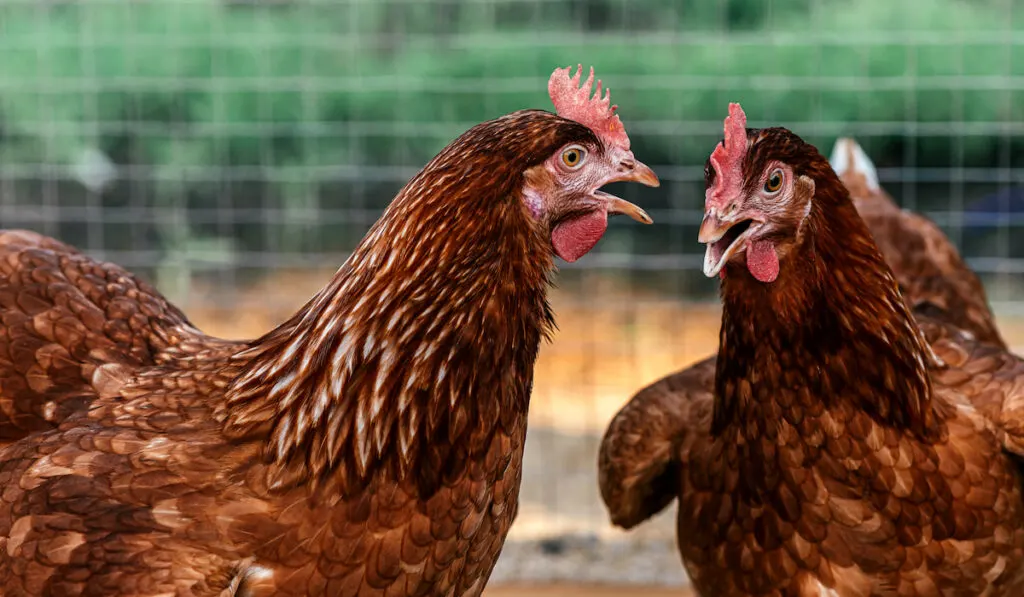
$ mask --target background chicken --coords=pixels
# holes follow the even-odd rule
[[[854,139],[841,138],[836,143],[829,161],[849,191],[855,207],[869,228],[886,262],[894,273],[902,294],[912,308],[937,315],[983,341],[1007,348],[999,333],[982,284],[973,270],[967,267],[955,246],[935,224],[923,216],[899,208],[888,194],[880,187],[874,165]]]
[[[579,89],[580,77],[560,68],[551,76],[549,90],[559,116],[537,110],[520,111],[474,127],[444,149],[406,185],[329,284],[287,322],[251,343],[229,343],[203,337],[147,287],[117,300],[80,281],[77,270],[104,268],[84,260],[78,269],[59,266],[75,253],[46,239],[31,238],[38,248],[10,255],[49,255],[58,280],[70,282],[63,298],[32,302],[44,289],[27,286],[9,314],[31,317],[38,303],[81,336],[107,334],[101,311],[81,316],[76,305],[139,301],[139,338],[159,328],[168,340],[82,340],[28,327],[35,362],[47,351],[71,355],[66,363],[33,377],[31,366],[16,365],[45,401],[48,371],[59,371],[92,405],[67,417],[57,429],[29,436],[0,451],[0,579],[6,595],[480,595],[515,515],[533,364],[540,342],[554,323],[545,298],[555,254],[571,262],[591,249],[604,232],[609,214],[623,213],[649,224],[642,209],[598,189],[611,181],[659,183],[652,171],[633,157],[625,132],[599,82],[591,99],[592,75]],[[194,337],[164,353],[177,340],[165,330],[185,330]],[[114,366],[93,364],[104,356],[94,346],[113,351]],[[31,259],[15,272],[33,278]],[[9,342],[13,359],[20,359],[17,337]],[[116,283],[125,273],[111,268]]]
[[[707,204],[700,240],[708,242],[705,274],[722,276],[723,315],[720,354],[641,390],[610,423],[600,453],[601,492],[614,523],[629,529],[679,497],[678,538],[683,562],[702,595],[1018,595],[1024,588],[1024,512],[1019,465],[1009,452],[1020,455],[1024,363],[999,346],[982,342],[944,320],[919,311],[916,322],[897,290],[897,283],[834,171],[816,150],[785,129],[746,130],[744,113],[734,104],[726,121],[725,139],[706,166]]]

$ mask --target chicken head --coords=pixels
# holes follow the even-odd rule
[[[571,69],[556,69],[549,80],[549,93],[559,116],[583,124],[594,134],[590,137],[571,141],[561,146],[540,164],[526,171],[522,197],[532,217],[546,227],[555,253],[567,262],[576,261],[594,247],[606,231],[608,215],[624,214],[641,223],[649,224],[653,221],[640,207],[599,189],[610,183],[628,181],[655,187],[660,183],[653,170],[635,158],[630,148],[630,142],[610,100],[610,94],[606,89],[602,97],[602,84],[598,79],[595,93],[591,98],[594,70],[580,88],[581,65],[574,76],[569,76]]]
[[[781,134],[785,129],[746,129],[746,115],[738,103],[731,103],[725,123],[725,138],[712,154],[705,167],[705,213],[699,234],[699,242],[707,245],[703,269],[705,275],[725,277],[727,264],[745,259],[746,268],[755,279],[764,283],[774,282],[780,274],[780,262],[801,240],[810,211],[815,188],[814,178],[800,168],[808,162],[805,156],[811,145],[792,146],[794,137]]]

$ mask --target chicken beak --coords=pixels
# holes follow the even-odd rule
[[[616,182],[635,182],[650,187],[660,187],[660,180],[652,169],[635,158],[631,151],[627,151],[625,156],[619,161],[620,173],[616,176],[606,181],[605,185]],[[637,222],[651,225],[653,221],[643,209],[628,201],[602,191],[597,191],[592,195],[606,205],[608,215],[619,214],[626,215]]]
[[[639,183],[649,187],[660,187],[660,181],[658,177],[652,169],[638,160],[632,157],[632,170],[624,177],[618,180]]]
[[[650,187],[660,187],[660,181],[658,177],[650,167],[636,159],[630,149],[618,154],[619,149],[613,149],[612,163],[616,164],[615,168],[616,172],[603,184],[608,184],[616,182],[635,182]]]
[[[713,209],[705,214],[699,232],[698,241],[706,246],[705,258],[703,265],[703,272],[708,279],[719,275],[730,253],[734,250],[732,246],[723,249],[718,243],[723,238],[733,223],[724,221]]]
[[[698,240],[701,244],[706,244],[713,243],[721,239],[731,226],[731,223],[723,222],[716,212],[710,210],[704,217],[699,231]]]
[[[626,215],[637,222],[645,224],[651,224],[654,222],[647,213],[640,207],[630,202],[605,192],[601,191],[597,191],[592,195],[604,204],[609,215],[619,214]]]
[[[750,235],[759,230],[763,220],[749,213],[732,213],[727,217],[722,217],[715,208],[711,207],[706,212],[699,231],[698,241],[706,246],[705,258],[703,268],[704,274],[710,278],[717,276],[725,265],[734,254],[745,249],[746,242]]]

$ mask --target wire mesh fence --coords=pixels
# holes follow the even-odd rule
[[[545,80],[555,66],[592,64],[612,91],[637,155],[661,175],[660,189],[626,186],[612,190],[645,207],[657,223],[651,228],[615,221],[596,251],[563,271],[555,303],[562,331],[539,362],[520,537],[572,531],[603,537],[609,533],[594,481],[596,437],[617,407],[639,386],[716,350],[715,283],[702,278],[696,232],[702,213],[704,160],[719,138],[727,101],[741,101],[754,126],[786,125],[827,153],[837,136],[855,136],[875,163],[882,184],[902,205],[929,215],[946,231],[985,281],[998,312],[1011,322],[1024,288],[1024,98],[1024,10],[1013,0],[860,0],[263,0],[79,0],[2,0],[0,12],[0,224],[47,233],[150,278],[209,332],[252,338],[281,320],[327,280],[402,184],[451,139],[475,123],[525,107],[549,108]],[[562,547],[537,548],[554,559]],[[667,534],[654,533],[639,540],[662,541]]]

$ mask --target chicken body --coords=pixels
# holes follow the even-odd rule
[[[8,253],[24,260],[8,274],[7,287],[18,291],[5,311],[12,367],[36,394],[11,394],[21,413],[37,412],[32,400],[43,401],[37,429],[0,450],[0,595],[18,596],[238,596],[291,595],[474,597],[482,593],[516,512],[534,359],[553,322],[546,295],[556,250],[576,259],[596,243],[595,223],[616,212],[649,222],[640,209],[597,188],[609,182],[630,180],[657,185],[653,172],[633,157],[617,117],[610,124],[607,98],[603,104],[572,103],[577,116],[603,126],[599,134],[579,122],[532,109],[476,126],[446,148],[406,185],[329,284],[287,322],[253,342],[228,342],[204,336],[148,287],[133,287],[121,269],[93,262],[44,238],[29,239],[41,246]],[[49,374],[60,372],[80,406],[47,418],[47,401],[62,401]],[[134,306],[143,317],[126,319],[130,333],[118,334],[125,322],[104,317]],[[76,336],[41,326],[49,312]],[[56,368],[36,364],[63,350],[71,355]],[[22,283],[23,279],[64,284],[63,293],[45,288]],[[588,234],[576,245],[581,218]],[[32,352],[19,348],[27,336]]]
[[[121,368],[154,365],[170,356],[178,347],[201,335],[179,311],[148,285],[116,265],[97,262],[64,244],[30,231],[0,231],[0,396],[0,445],[51,428],[95,399],[101,386]]]
[[[613,523],[629,529],[678,499],[678,540],[683,562],[698,592],[705,597],[898,597],[1007,596],[1024,594],[1024,505],[1020,464],[1024,394],[1024,363],[997,344],[984,342],[959,327],[960,313],[927,307],[911,314],[867,227],[827,162],[814,149],[783,129],[744,130],[737,188],[746,193],[775,188],[768,175],[785,164],[781,197],[769,203],[765,237],[782,262],[773,281],[741,254],[725,263],[722,285],[723,319],[719,354],[644,388],[618,413],[607,430],[600,452],[600,486]],[[709,189],[724,174],[709,166]],[[758,229],[750,235],[746,252],[756,252]],[[741,221],[745,207],[732,208]],[[806,224],[790,214],[806,213]]]
[[[929,337],[943,337],[933,348],[948,366],[933,373],[934,400],[948,411],[941,440],[923,441],[899,432],[850,407],[822,407],[781,391],[762,403],[741,429],[730,427],[720,435],[711,434],[716,358],[711,358],[645,388],[615,417],[602,446],[602,487],[615,523],[630,529],[678,498],[678,540],[683,562],[700,596],[915,596],[1019,595],[1024,589],[1024,516],[1019,465],[1003,451],[1004,443],[1019,450],[998,423],[1024,395],[1024,363],[1007,353],[982,345],[941,324],[929,321],[922,326]],[[797,373],[781,369],[759,378],[765,386],[798,381]]]
[[[88,326],[90,321],[106,328],[132,321],[98,315],[63,322],[81,334],[70,338],[50,329],[30,338],[46,358],[62,348],[70,351],[61,367],[50,366],[49,375],[68,380],[66,392],[50,387],[9,394],[27,400],[16,406],[31,414],[36,403],[47,416],[54,402],[62,406],[59,429],[30,435],[0,451],[0,577],[4,596],[39,595],[255,595],[480,595],[516,513],[525,425],[525,394],[530,384],[532,355],[543,331],[545,311],[539,311],[521,339],[526,350],[517,355],[502,355],[494,365],[507,367],[500,377],[481,375],[479,381],[498,405],[483,413],[465,403],[475,419],[457,431],[427,412],[442,437],[418,440],[416,450],[432,450],[431,442],[473,441],[453,455],[440,448],[424,456],[422,476],[400,474],[396,467],[370,474],[349,460],[317,485],[305,462],[265,463],[266,446],[275,429],[269,420],[251,430],[227,401],[228,388],[254,359],[238,355],[250,346],[193,334],[185,344],[149,345],[164,317],[150,312],[137,336],[122,338]],[[101,301],[118,304],[102,284],[82,284],[76,272],[119,269],[74,256],[76,270],[40,268],[40,260],[62,262],[68,254],[28,251],[35,268],[23,273],[64,275],[80,281],[65,294],[78,301],[94,287]],[[24,416],[11,418],[17,432],[39,429],[51,420],[42,415],[26,424]],[[188,329],[186,320],[169,307],[169,330]],[[354,404],[337,418],[365,415]],[[540,296],[521,296],[534,309],[544,302]],[[380,415],[366,417],[367,424],[390,425]],[[147,305],[133,292],[125,302],[133,306]],[[389,454],[373,454],[374,461],[384,461]],[[58,297],[54,309],[67,305]]]
[[[344,490],[340,481],[325,482],[313,491],[296,479],[274,486],[258,441],[230,441],[223,432],[227,405],[222,396],[235,366],[228,352],[194,355],[194,367],[149,368],[109,399],[99,398],[87,415],[75,415],[57,430],[15,444],[4,452],[0,483],[6,489],[0,508],[5,556],[0,561],[5,595],[196,595],[448,595],[475,596],[481,593],[516,513],[526,418],[507,416],[508,421],[479,421],[466,431],[485,436],[472,458],[442,479],[425,500],[414,479],[370,479],[362,490]]]

